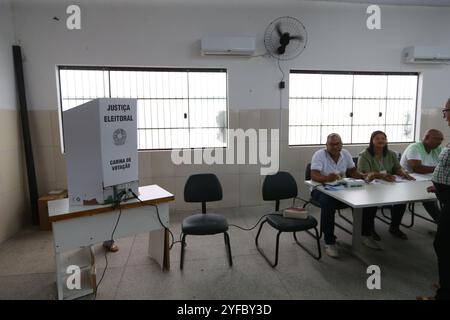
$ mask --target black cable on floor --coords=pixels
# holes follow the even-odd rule
[[[262,219],[268,215],[269,214],[263,214],[265,215],[261,216],[257,223],[252,227],[250,228],[244,228],[240,226],[233,224],[229,224],[229,226],[231,226],[241,229],[245,231],[250,231],[256,228]]]
[[[114,242],[114,235],[121,217],[122,211],[121,206],[120,204],[125,193],[119,195],[119,200],[118,200],[114,203],[113,208],[119,208],[119,215],[117,219],[113,230],[111,235],[110,244],[112,246]],[[96,300],[97,296],[98,290],[102,282],[107,270],[108,266],[108,260],[107,256],[108,250],[104,250],[105,262],[105,267],[103,271],[102,275],[99,281],[96,285],[95,295],[94,296],[94,300]]]
[[[169,250],[171,250],[174,244],[179,243],[181,243],[181,241],[176,241],[172,232],[167,226],[165,226],[160,217],[159,210],[158,206],[153,204],[145,204],[152,206],[156,208],[157,216],[158,219],[162,227],[167,231],[168,231],[172,239],[171,243],[169,246]],[[129,190],[136,199],[142,203],[144,203],[130,188]]]

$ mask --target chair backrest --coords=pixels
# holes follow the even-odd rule
[[[280,200],[287,199],[295,198],[298,194],[298,190],[296,182],[292,175],[289,172],[280,171],[273,175],[269,175],[264,179],[262,191],[263,200],[268,201],[276,200],[276,211],[279,211],[279,206]]]
[[[305,181],[310,180],[311,180],[311,163],[308,163],[305,170]]]
[[[215,174],[209,174],[199,174],[191,175],[188,179],[185,185],[184,192],[184,198],[185,202],[202,202],[202,213],[206,213],[206,202],[217,201],[222,200],[223,195],[222,192],[222,188],[220,182]]]

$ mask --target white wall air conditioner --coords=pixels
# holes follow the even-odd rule
[[[247,56],[251,56],[254,54],[256,47],[256,42],[254,37],[205,37],[201,39],[201,55],[226,55]]]
[[[403,61],[406,63],[433,63],[450,64],[450,48],[441,47],[419,46],[411,46],[405,48],[402,53],[403,57]]]

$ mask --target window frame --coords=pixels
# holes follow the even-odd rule
[[[229,120],[230,120],[229,113],[229,96],[228,73],[228,68],[192,67],[154,67],[132,66],[106,66],[72,65],[62,64],[64,65],[57,65],[57,89],[59,105],[58,114],[60,121],[60,136],[62,153],[65,153],[64,123],[63,110],[63,99],[61,89],[61,70],[72,70],[95,71],[108,71],[108,81],[109,97],[111,97],[111,80],[110,71],[128,71],[132,72],[135,71],[174,72],[202,72],[206,73],[211,72],[225,73],[226,96],[225,100],[226,112],[225,143],[225,146],[205,147],[168,148],[140,149],[138,147],[138,152],[164,151],[168,151],[180,149],[184,150],[209,149],[226,149],[228,146],[228,136],[227,132],[230,127]],[[196,128],[191,128],[189,124],[189,131]],[[187,98],[188,101],[191,98]]]
[[[380,75],[393,76],[397,75],[404,76],[416,76],[417,78],[415,111],[414,118],[414,124],[412,141],[396,142],[389,142],[390,145],[408,144],[416,142],[417,130],[417,121],[419,109],[419,99],[420,81],[421,73],[419,72],[383,71],[355,71],[323,70],[315,70],[295,69],[291,69],[288,75],[295,74],[310,74],[333,75]],[[288,147],[313,147],[322,146],[325,144],[289,144],[289,131],[290,127],[289,122],[289,114],[288,117],[288,123],[287,127],[288,133]],[[344,143],[344,145],[353,146],[364,145],[366,144],[358,142],[356,143]],[[288,96],[288,113],[290,110],[290,90]],[[354,98],[352,95],[352,107]],[[353,124],[350,126],[353,131]]]

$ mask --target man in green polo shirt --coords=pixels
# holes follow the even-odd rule
[[[401,166],[411,173],[428,174],[432,174],[438,162],[439,155],[441,154],[442,150],[441,144],[444,138],[442,132],[436,129],[430,129],[425,132],[422,142],[413,143],[408,146],[403,154],[400,162]],[[440,211],[436,201],[422,203],[424,207],[431,217],[437,222]]]

